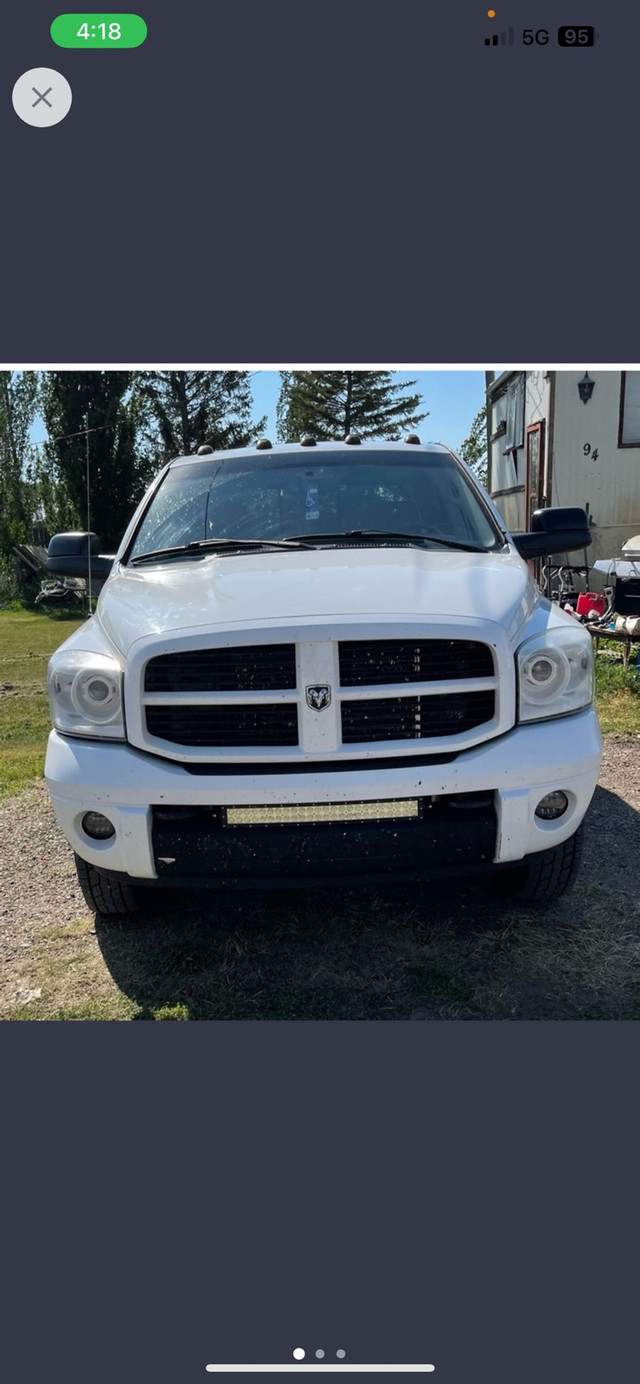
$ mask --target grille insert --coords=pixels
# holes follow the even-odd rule
[[[202,807],[187,814],[176,808],[153,809],[152,839],[157,875],[164,885],[226,885],[230,883],[306,887],[312,882],[325,885],[331,876],[397,879],[401,877],[427,877],[486,867],[495,857],[496,815],[493,793],[475,793],[419,801],[419,813],[405,819],[377,817],[373,819],[306,823],[266,820],[259,825],[225,826],[220,808]]]
[[[145,674],[145,692],[244,691],[284,690],[296,688],[295,644],[279,644],[193,650],[157,656],[149,661]]]
[[[491,649],[486,645],[475,641],[447,639],[350,641],[339,643],[340,682],[343,687],[432,681],[494,676],[494,667]]]
[[[281,746],[294,746],[298,744],[297,707],[288,703],[274,706],[147,706],[146,721],[149,734],[179,745],[208,747]]]
[[[416,697],[406,696],[367,701],[343,701],[342,706],[342,743],[359,743],[388,740],[421,739],[457,734],[471,729],[491,720],[495,710],[495,696],[493,691],[481,691]]]

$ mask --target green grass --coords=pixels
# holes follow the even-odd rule
[[[595,659],[596,677],[596,702],[602,733],[623,734],[640,734],[640,671],[635,662],[636,653],[640,650],[640,644],[632,646],[632,659],[626,669],[623,665],[622,648],[620,643],[603,641]]]
[[[48,702],[45,684],[47,663],[51,654],[83,621],[72,615],[57,611],[47,614],[21,609],[0,612],[0,798],[17,792],[42,773],[46,743],[50,727]]]

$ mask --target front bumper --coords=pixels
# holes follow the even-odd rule
[[[577,831],[594,792],[602,753],[602,740],[594,708],[553,721],[517,727],[503,736],[459,754],[452,763],[423,765],[407,763],[391,768],[365,760],[350,770],[292,772],[284,765],[282,772],[233,773],[192,774],[182,765],[143,753],[127,745],[69,738],[50,732],[44,774],[55,812],[65,836],[77,854],[100,869],[141,880],[170,882],[155,859],[153,808],[252,806],[439,798],[464,794],[493,794],[496,828],[492,841],[494,864],[513,862],[562,842]],[[534,816],[539,799],[555,789],[566,792],[570,806],[558,821],[543,821]],[[82,829],[82,818],[87,811],[101,811],[115,824],[115,835],[107,841],[92,841]],[[243,873],[260,878],[259,836],[251,852],[244,853]],[[282,835],[282,876],[287,874],[286,835]],[[253,832],[283,832],[280,827],[258,827]],[[369,858],[364,865],[369,875],[372,863]],[[310,829],[315,833],[327,830],[321,826]],[[322,857],[321,837],[315,839]]]

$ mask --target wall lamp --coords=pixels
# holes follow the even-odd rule
[[[578,383],[579,394],[582,401],[585,405],[591,399],[595,386],[595,382],[591,380],[587,372],[586,371],[584,376]]]

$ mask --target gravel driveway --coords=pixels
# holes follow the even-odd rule
[[[42,782],[0,805],[0,825],[3,848],[0,863],[0,1017],[148,1017],[138,1012],[142,982],[123,983],[116,960],[112,967],[108,944],[102,945],[101,932],[110,929],[89,915],[76,881],[72,855],[56,823]],[[610,895],[611,921],[632,946],[629,965],[640,958],[637,903],[640,850],[640,737],[607,737],[600,781],[587,820],[585,859],[578,889],[547,910],[546,921],[574,924],[579,946],[579,923],[590,898],[597,900],[601,917]],[[232,914],[214,965],[227,965],[238,978],[242,961],[228,962],[229,953],[259,950],[263,939],[244,925],[248,907],[245,896],[238,904],[224,903]],[[405,913],[400,922],[397,911],[379,916],[386,929],[392,919],[396,938],[402,936],[402,960],[387,964],[387,975],[374,983],[406,994],[406,974],[399,981],[394,972],[404,968],[409,953],[416,970],[416,942],[409,929],[417,915]],[[432,913],[433,926],[443,928],[453,912],[468,921],[486,911],[485,897],[456,886],[455,903],[449,890],[439,913]],[[502,1017],[501,1013],[484,1012],[477,997],[467,1003],[455,998],[451,1012],[420,1007],[409,999],[409,1011],[389,1009],[389,1017]],[[581,1017],[580,1013],[531,1012],[525,986],[512,1017]],[[343,995],[335,1017],[382,1017],[360,998],[354,1010],[344,1008]],[[366,901],[369,953],[374,939],[372,917],[377,907]],[[360,928],[362,922],[351,907],[340,918],[344,935],[346,920]],[[640,1000],[637,1015],[632,1011],[595,1013],[593,1017],[640,1017]],[[611,971],[617,990],[625,974],[620,957]],[[429,958],[422,938],[422,965],[442,965],[442,955]],[[98,995],[97,1008],[82,1009],[87,992]],[[305,938],[307,967],[315,936],[307,931]],[[469,948],[468,932],[455,935],[455,944]],[[352,952],[339,961],[343,968],[356,965]],[[104,986],[119,997],[115,1013]],[[284,905],[288,911],[302,917],[304,906]],[[334,1017],[333,1013],[312,1010],[308,1017]],[[300,938],[296,935],[295,949],[301,967]],[[43,1010],[43,988],[50,993],[48,1005]],[[225,1013],[224,1017],[246,1017],[242,1011]],[[274,918],[266,918],[267,931],[275,926]],[[290,954],[293,934],[289,931],[286,944]],[[255,1011],[254,1017],[280,1017]],[[531,927],[539,916],[530,912]],[[135,921],[124,928],[141,927]],[[174,963],[165,959],[165,971]],[[290,1017],[307,1017],[296,1011]],[[183,908],[178,923],[184,925]]]

